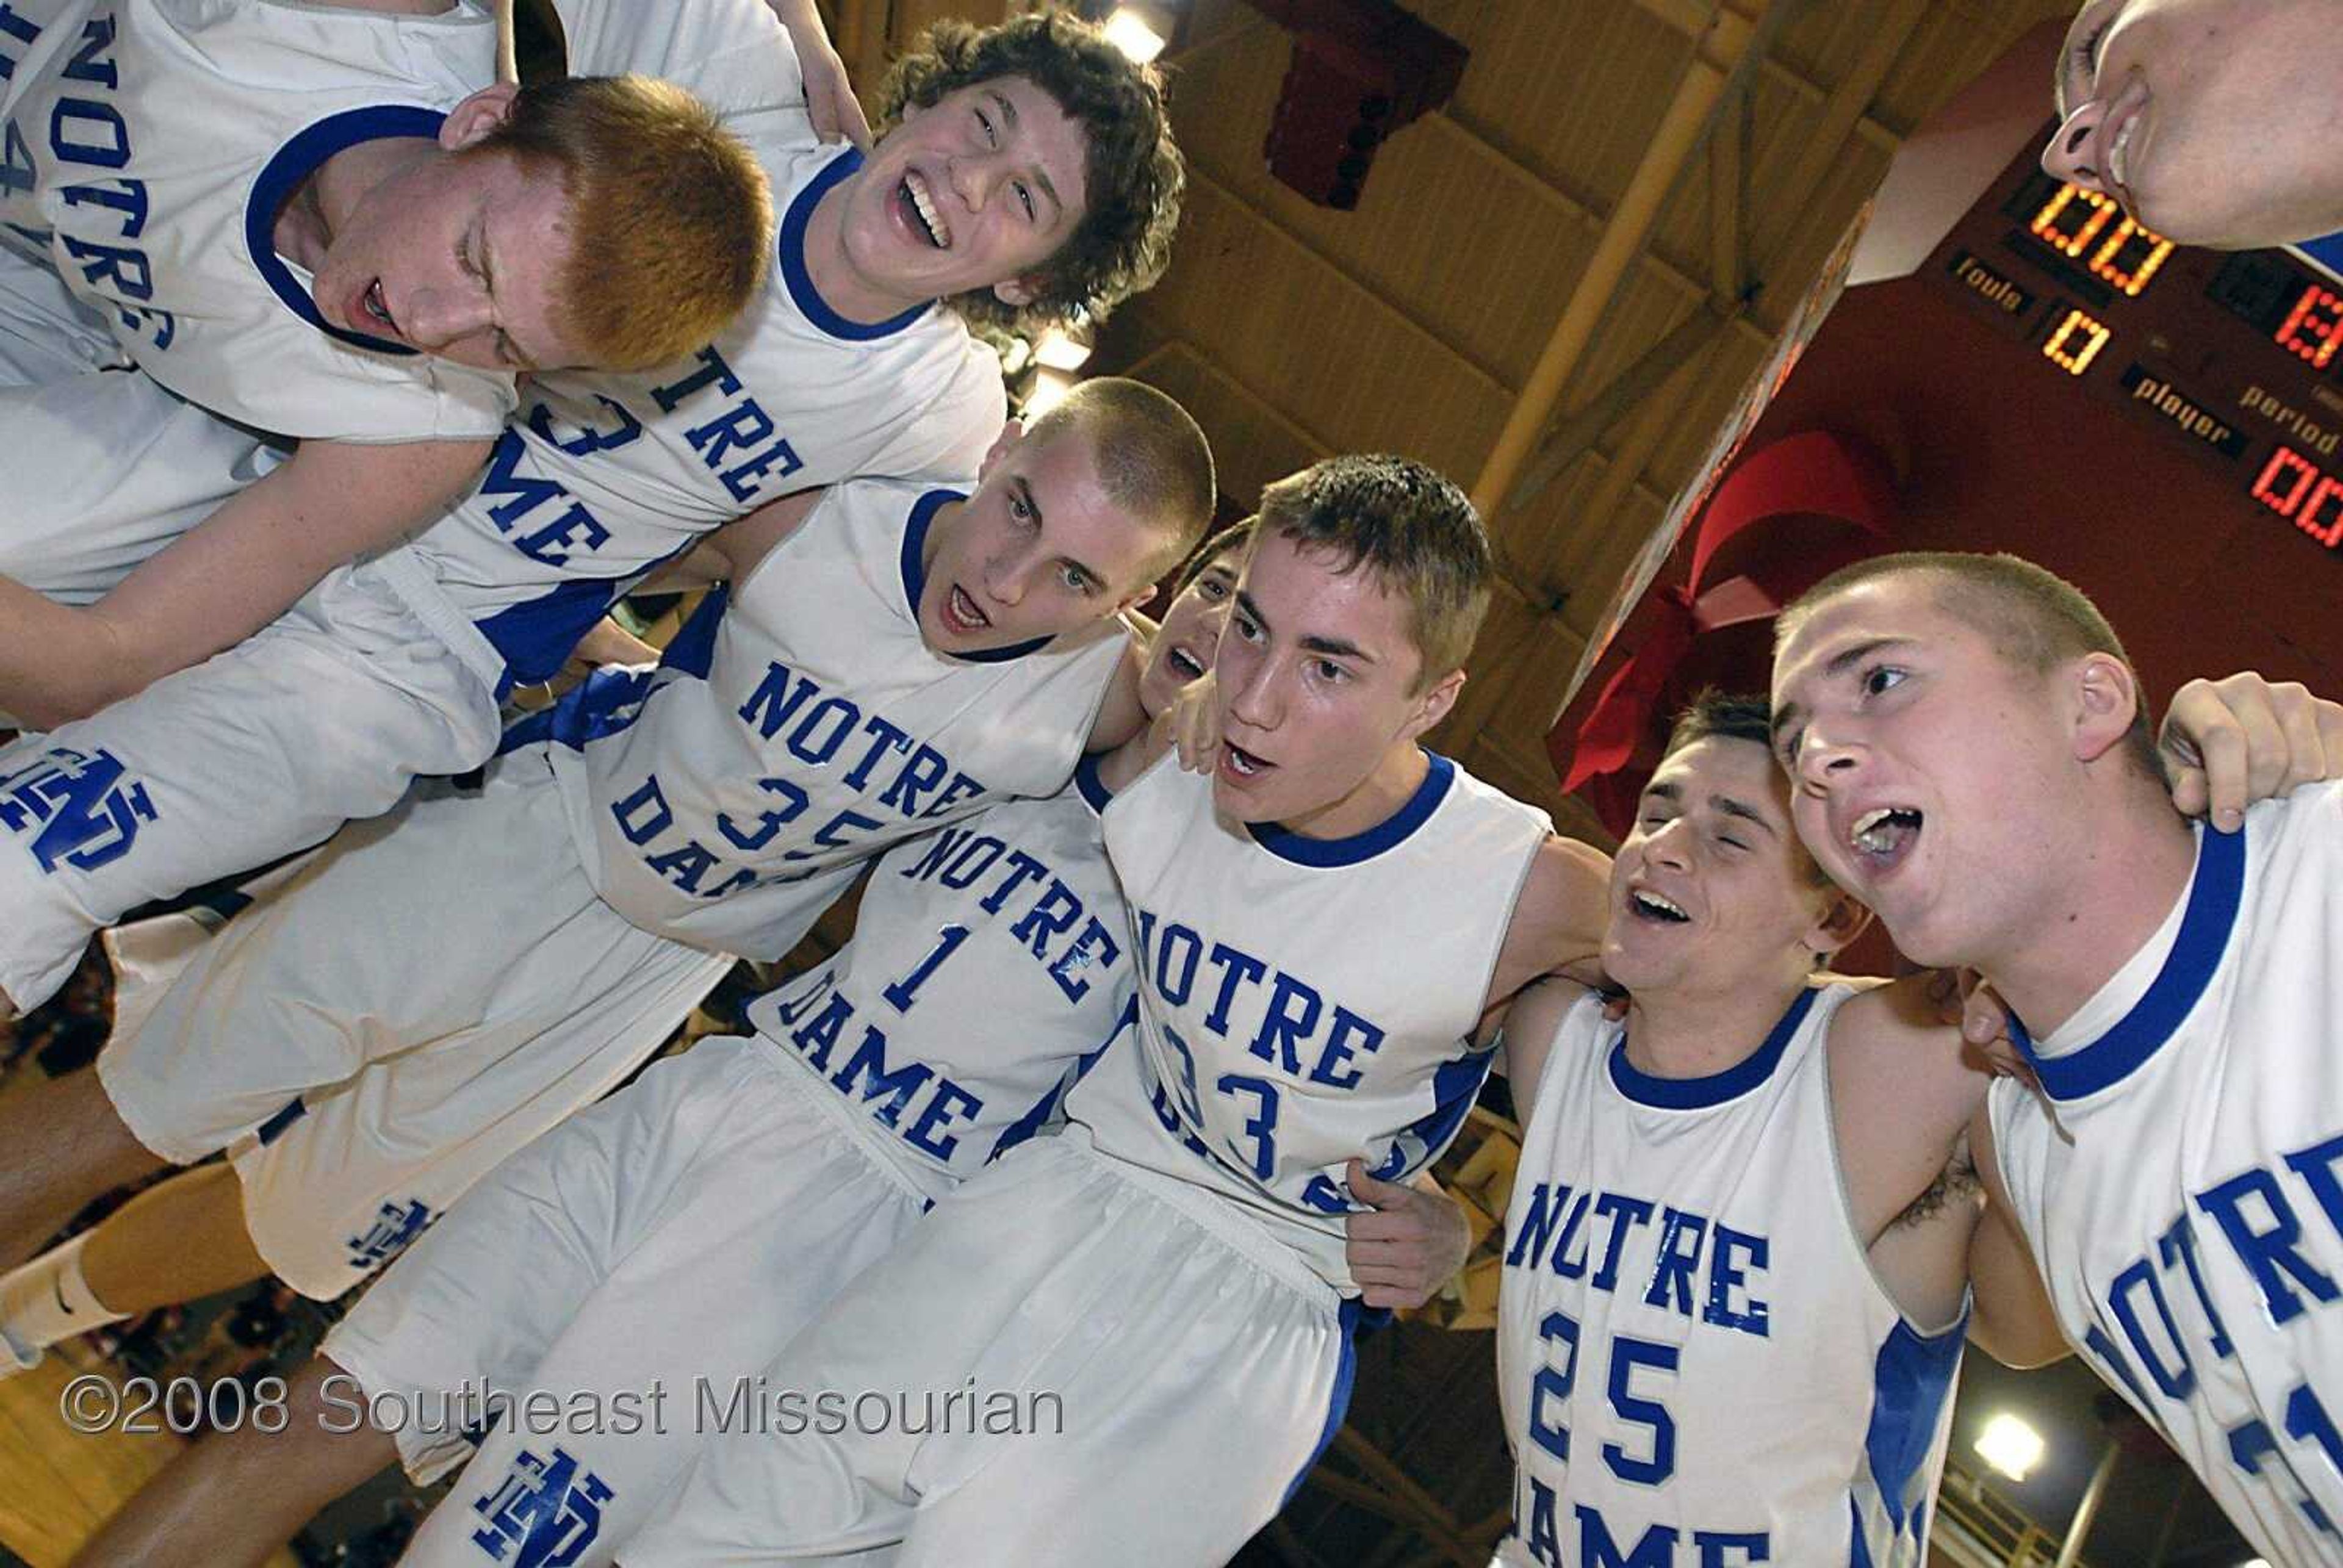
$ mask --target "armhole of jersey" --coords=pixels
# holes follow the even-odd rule
[[[1879,1298],[1906,1330],[1921,1340],[1934,1342],[1966,1323],[1971,1295],[1965,1284],[1959,1309],[1948,1322],[1933,1325],[1921,1323],[1906,1312],[1878,1270],[1857,1225],[1847,1165],[1838,1133],[1831,1046],[1835,1029],[1846,1007],[1866,993],[1848,985],[1835,984],[1819,989],[1839,994],[1821,1025],[1822,1034],[1812,1048],[1819,1053],[1822,1070],[1825,1130],[1836,1200],[1838,1219],[1845,1239]],[[1888,1221],[1891,1229],[1903,1211]]]
[[[755,580],[791,547],[809,535],[827,509],[834,504],[842,504],[842,494],[846,487],[860,481],[847,480],[828,487],[821,497],[787,536],[774,542],[745,574],[729,584],[734,600],[738,602]]]
[[[1502,797],[1509,804],[1534,816],[1537,829],[1530,849],[1522,858],[1505,908],[1505,916],[1477,979],[1478,1005],[1475,1014],[1476,1021],[1491,1005],[1489,994],[1512,932],[1520,900],[1547,839],[1556,837],[1550,818],[1507,797]]]
[[[1589,1034],[1590,1048],[1601,1034],[1599,1014],[1604,1000],[1600,994],[1589,988],[1562,1013],[1548,1046],[1536,1086],[1526,1108],[1516,1095],[1514,1106],[1524,1148],[1532,1136],[1531,1128],[1541,1119],[1551,1121],[1564,1091],[1555,1086],[1562,1081],[1554,1070],[1563,1058],[1565,1038],[1580,1029],[1582,1010],[1594,1009],[1598,1017]]]

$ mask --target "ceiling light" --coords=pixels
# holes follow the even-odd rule
[[[1021,417],[1029,425],[1062,401],[1071,390],[1075,383],[1072,377],[1044,367],[1037,373],[1034,384],[1023,405]]]
[[[1155,59],[1166,46],[1167,40],[1138,8],[1126,5],[1119,6],[1103,25],[1104,35],[1135,63],[1145,65]]]
[[[1089,344],[1060,326],[1049,327],[1032,347],[1033,357],[1040,364],[1050,368],[1070,373],[1079,370],[1091,356],[1091,349]]]
[[[2025,1421],[2013,1414],[2000,1413],[1989,1419],[1975,1444],[1976,1451],[1997,1471],[2013,1481],[2022,1482],[2045,1453],[2044,1437]]]

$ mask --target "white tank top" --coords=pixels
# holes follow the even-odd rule
[[[950,483],[973,472],[1007,417],[999,361],[948,308],[931,305],[870,327],[844,320],[814,287],[805,254],[807,220],[822,194],[860,165],[855,149],[817,142],[806,114],[794,51],[762,0],[692,0],[683,6],[641,0],[557,0],[575,75],[639,72],[672,80],[699,95],[752,149],[771,181],[779,224],[777,252],[762,293],[709,347],[673,365],[642,374],[556,373],[537,377],[475,491],[413,545],[457,605],[473,618],[523,684],[556,674],[577,639],[627,585],[708,531],[772,499],[863,475]]]
[[[493,79],[495,25],[485,9],[469,2],[442,16],[398,18],[270,0],[12,0],[0,13],[0,215],[18,239],[41,245],[64,282],[107,319],[123,348],[164,386],[222,417],[281,437],[378,442],[494,437],[516,403],[514,380],[329,326],[312,298],[310,276],[276,253],[274,222],[286,197],[328,156],[367,139],[436,136],[448,108]]]
[[[959,658],[934,652],[921,638],[916,617],[922,546],[930,519],[960,492],[865,479],[835,487],[730,594],[711,594],[655,668],[607,669],[508,735],[507,749],[539,744],[562,788],[582,863],[601,898],[641,928],[715,951],[775,960],[789,950],[863,861],[900,841],[958,820],[1010,796],[1051,796],[1067,785],[1128,639],[1120,620],[1108,620],[1052,639]]]
[[[1996,1084],[1990,1101],[1998,1163],[2068,1340],[2186,1458],[2255,1548],[2275,1563],[2343,1562],[2343,785],[2319,784],[2251,809],[2241,834],[2199,833],[2192,883],[2157,934],[2056,1033],[2027,1048],[2044,1089],[2040,1099],[2012,1080]]]
[[[1965,1324],[1924,1329],[1906,1322],[1875,1276],[1848,1212],[1833,1128],[1825,1040],[1849,987],[1805,991],[1750,1058],[1697,1081],[1650,1078],[1627,1062],[1622,1030],[1590,995],[1566,1013],[1537,1083],[1508,1211],[1498,1341],[1500,1395],[1516,1465],[1515,1519],[1504,1559],[1557,1568],[1603,1562],[1714,1565],[1845,1563],[1919,1568],[1948,1429]]]
[[[877,862],[862,896],[852,940],[829,961],[751,1003],[748,1017],[764,1039],[820,1078],[868,1117],[895,1164],[933,1197],[1048,1123],[1082,1067],[1116,1032],[1131,998],[1123,902],[1106,858],[1099,814],[1110,797],[1086,758],[1068,789],[1045,799],[1005,801],[938,833],[897,846]]]
[[[1113,1050],[1068,1100],[1068,1118],[1090,1127],[1101,1151],[1218,1191],[1244,1208],[1342,1292],[1356,1294],[1344,1261],[1345,1164],[1356,1155],[1382,1180],[1402,1181],[1430,1163],[1454,1136],[1486,1075],[1490,1056],[1470,1045],[1521,886],[1552,825],[1545,815],[1484,785],[1443,757],[1434,756],[1415,795],[1382,825],[1343,839],[1312,839],[1275,827],[1243,828],[1215,814],[1210,781],[1166,758],[1120,795],[1105,814],[1108,849],[1130,906],[1140,1000],[1136,1049]]]

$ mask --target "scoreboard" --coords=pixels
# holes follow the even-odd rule
[[[2281,251],[2224,254],[2177,246],[2127,217],[2111,198],[2045,176],[2035,164],[2033,138],[1989,192],[1952,228],[1926,269],[1929,277],[1967,300],[1969,310],[2031,347],[2036,374],[2069,378],[2225,475],[2240,505],[2255,508],[2274,525],[2270,548],[2285,546],[2280,531],[2295,535],[2297,548],[2343,555],[2343,283]]]

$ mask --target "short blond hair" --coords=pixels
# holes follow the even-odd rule
[[[1191,415],[1169,395],[1134,379],[1110,377],[1084,379],[1031,425],[1028,438],[1045,441],[1061,432],[1081,434],[1089,441],[1101,483],[1116,508],[1161,535],[1161,547],[1151,554],[1142,581],[1152,581],[1188,553],[1211,522],[1217,506],[1216,475],[1208,440]],[[1139,583],[1114,585],[1119,592],[1138,587]]]
[[[502,151],[530,166],[556,169],[570,202],[569,252],[560,273],[562,326],[596,369],[640,370],[692,354],[717,336],[757,296],[772,250],[775,219],[769,182],[754,156],[699,99],[671,83],[633,75],[568,78],[522,86],[507,122],[460,156]]]
[[[1931,584],[1935,605],[1946,614],[1985,632],[2004,662],[2030,675],[2046,678],[2058,666],[2094,652],[2110,655],[2131,671],[2137,708],[2124,740],[2126,758],[2142,777],[2161,782],[2165,777],[2143,683],[2117,635],[2087,594],[2046,568],[2013,554],[1909,550],[1865,558],[1831,573],[1786,608],[1776,621],[1775,650],[1827,600],[1864,584],[1890,578],[1918,575]]]
[[[1330,457],[1263,488],[1259,528],[1341,557],[1343,573],[1364,566],[1409,605],[1413,638],[1423,661],[1414,689],[1418,691],[1463,667],[1492,596],[1493,555],[1477,512],[1459,487],[1422,463],[1386,454]]]

